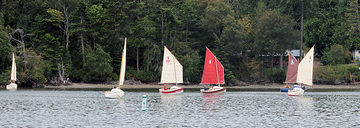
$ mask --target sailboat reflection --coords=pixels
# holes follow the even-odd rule
[[[161,95],[161,105],[162,107],[164,112],[177,111],[175,110],[181,108],[182,104],[182,95]]]
[[[225,94],[215,94],[217,95],[211,94],[204,94],[202,95],[203,101],[203,108],[201,109],[206,110],[212,110],[216,111],[222,108],[222,99],[224,95]]]

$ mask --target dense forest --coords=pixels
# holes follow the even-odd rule
[[[125,36],[127,40],[127,55],[126,80],[131,75],[136,79],[145,82],[158,82],[160,78],[163,49],[163,46],[167,46],[184,67],[184,83],[200,83],[206,46],[215,54],[225,67],[225,77],[227,85],[238,85],[244,83],[269,82],[283,82],[285,78],[287,57],[286,50],[300,49],[307,50],[314,45],[317,61],[328,67],[319,67],[322,72],[314,73],[318,76],[325,75],[324,78],[331,81],[315,80],[315,82],[332,83],[333,78],[327,78],[327,71],[334,74],[340,74],[334,70],[340,69],[333,66],[348,67],[340,64],[349,64],[352,60],[349,52],[360,48],[360,14],[359,0],[217,0],[0,0],[0,84],[4,85],[9,83],[11,64],[11,56],[14,52],[16,57],[19,85],[25,87],[42,86],[48,84],[65,84],[69,82],[104,82],[117,80],[120,68],[121,55]],[[358,72],[356,65],[344,70],[354,73]],[[346,78],[350,73],[344,72]],[[347,79],[339,82],[346,83]]]

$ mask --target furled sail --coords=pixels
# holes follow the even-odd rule
[[[122,55],[121,66],[120,73],[119,86],[124,84],[125,78],[126,63],[126,37],[125,39],[124,46]]]
[[[13,52],[12,61],[12,66],[11,75],[11,79],[12,81],[16,81],[17,80],[16,73],[16,67],[15,56]]]

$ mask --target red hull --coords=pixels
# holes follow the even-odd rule
[[[185,89],[181,88],[176,90],[170,91],[163,91],[159,90],[159,93],[164,94],[168,94],[179,93],[183,91]]]

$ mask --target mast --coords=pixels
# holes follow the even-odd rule
[[[175,56],[173,56],[174,67],[175,77],[175,86],[177,86],[177,82],[176,69]]]
[[[303,47],[303,0],[301,0],[301,5],[302,3],[301,10],[301,32],[300,47],[300,56],[299,61],[301,61],[303,57],[302,51]]]
[[[214,54],[215,60],[215,64],[217,77],[218,86],[220,86],[219,78],[217,64],[217,59],[215,55]]]

